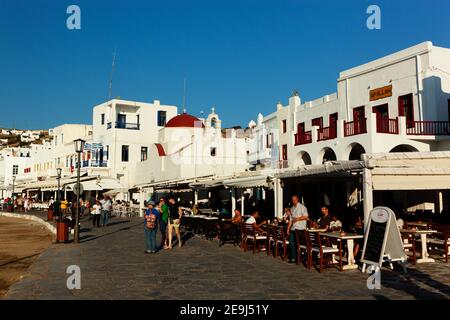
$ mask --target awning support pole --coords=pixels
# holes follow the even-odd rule
[[[363,172],[363,198],[364,220],[364,229],[365,231],[369,220],[370,211],[373,209],[373,186],[372,173],[370,169],[364,167]]]
[[[231,203],[232,209],[231,207],[232,213],[232,217],[234,217],[235,213],[234,213],[236,209],[236,190],[237,189],[233,188],[231,190]]]

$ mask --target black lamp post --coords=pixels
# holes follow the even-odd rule
[[[77,162],[77,188],[76,193],[77,195],[76,200],[77,198],[76,211],[75,223],[74,236],[74,241],[75,243],[79,243],[79,221],[80,207],[79,203],[81,186],[80,185],[80,177],[81,157],[81,153],[82,153],[84,149],[85,141],[81,139],[76,139],[78,140],[74,140],[75,146],[75,150],[78,155]]]
[[[12,201],[12,207],[11,212],[15,211],[14,210],[15,204],[14,192],[15,194],[15,185],[16,175],[13,175],[12,178],[13,185],[12,186],[12,197],[11,195]]]
[[[57,177],[58,185],[56,199],[58,211],[57,213],[59,218],[61,219],[62,217],[61,207],[60,194],[60,183],[62,171],[61,167],[56,169],[57,173]]]

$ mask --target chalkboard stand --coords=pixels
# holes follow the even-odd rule
[[[372,265],[377,269],[375,270],[381,269],[383,263],[389,263],[390,268],[393,269],[393,265],[392,262],[399,262],[402,266],[405,273],[406,273],[406,260],[407,260],[399,230],[397,226],[395,214],[389,207],[376,207],[371,212],[369,216],[370,218],[365,234],[363,251],[361,260],[363,263],[362,271],[364,274],[367,265]]]

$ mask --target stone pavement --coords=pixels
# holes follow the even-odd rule
[[[268,257],[265,252],[254,255],[250,252],[245,252],[232,245],[219,246],[217,241],[186,236],[186,244],[180,249],[164,250],[154,254],[144,254],[144,243],[143,224],[141,219],[130,220],[115,218],[110,221],[111,225],[106,228],[92,229],[87,218],[83,218],[82,243],[78,245],[72,244],[54,244],[37,259],[20,282],[12,285],[5,299],[216,299],[220,300],[237,299],[389,299],[450,299],[450,264],[439,262],[432,264],[424,264],[413,267],[405,275],[401,272],[383,269],[381,280],[382,286],[381,290],[368,290],[366,284],[367,276],[358,270],[340,272],[336,269],[329,268],[320,273],[314,269],[308,270],[303,266],[291,265],[278,258]],[[66,286],[67,277],[66,268],[71,265],[78,265],[81,269],[81,290],[68,290]]]

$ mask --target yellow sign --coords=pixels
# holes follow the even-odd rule
[[[370,101],[373,101],[381,99],[392,96],[392,85],[391,85],[371,90],[370,91]]]

